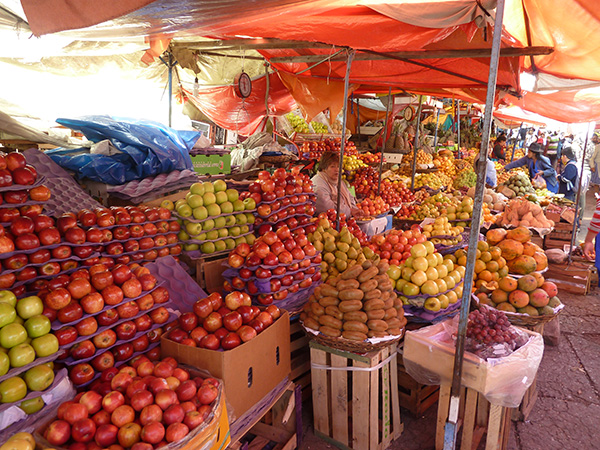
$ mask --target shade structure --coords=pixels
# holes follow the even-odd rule
[[[544,117],[540,116],[537,114],[522,110],[522,109],[516,106],[509,106],[511,107],[497,109],[494,111],[493,116],[509,126],[519,126],[519,124],[524,123],[529,125],[542,126],[546,126],[547,122]]]

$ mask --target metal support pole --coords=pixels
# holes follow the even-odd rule
[[[497,78],[505,0],[498,0],[496,11],[491,55],[481,145],[479,155],[479,160],[476,166],[477,180],[474,197],[473,214],[469,239],[469,244],[478,242],[485,185],[487,162],[487,153],[489,142]],[[463,287],[463,291],[456,345],[452,384],[448,418],[445,428],[444,443],[444,450],[454,450],[456,443],[457,425],[459,412],[463,362],[465,347],[465,341],[473,282],[477,245],[469,245],[467,256],[467,262]]]
[[[419,104],[417,114],[417,120],[416,127],[414,144],[413,151],[412,173],[411,184],[411,190],[414,190],[414,184],[416,172],[417,149],[419,136],[422,105],[423,97],[421,94],[419,97]]]
[[[172,125],[172,93],[173,95],[172,85],[173,59],[172,53],[169,50],[168,57],[169,57],[168,62],[168,105],[169,111],[168,122],[170,128]]]
[[[457,116],[456,114],[457,120],[457,140],[458,154],[460,158],[461,152],[461,137],[460,133],[461,129],[460,118],[460,100],[457,100]]]
[[[360,147],[362,141],[362,137],[360,127],[361,129],[360,123],[361,125],[360,118],[360,98],[357,97],[356,101],[357,111],[357,121],[358,141]]]
[[[344,100],[342,114],[342,133],[340,149],[338,183],[338,187],[336,209],[336,230],[340,231],[340,207],[342,182],[343,163],[343,159],[345,147],[347,118],[347,102],[349,87],[350,72],[353,59],[355,54],[355,50],[350,50],[348,54],[346,71],[344,83]]]
[[[439,120],[439,108],[436,108],[436,122],[434,140],[434,151],[437,153],[438,132]]]
[[[388,138],[387,137],[388,125],[390,109],[391,109],[390,105],[393,104],[394,99],[391,96],[391,87],[389,87],[388,94],[388,102],[386,108],[386,112],[383,137],[382,144],[380,151],[380,158],[379,171],[378,182],[377,195],[380,195],[381,182],[382,172],[384,157],[384,150],[385,150]]]
[[[576,197],[575,206],[575,219],[573,223],[572,235],[570,243],[570,250],[568,255],[569,263],[573,262],[572,261],[572,253],[574,244],[576,237],[576,232],[578,227],[579,221],[578,217],[579,215],[579,204],[581,193],[581,185],[582,187],[581,179],[583,175],[587,148],[590,131],[591,123],[588,123],[588,125],[584,148],[583,149],[581,165],[581,169],[579,173],[579,184]]]
[[[517,138],[513,144],[511,160],[511,163],[514,159],[516,148],[516,144],[518,140],[520,137],[520,132],[523,126],[524,122],[521,122],[517,135]]]

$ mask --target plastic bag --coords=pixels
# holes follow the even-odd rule
[[[202,133],[194,131],[178,131],[154,122],[104,116],[86,116],[80,119],[58,119],[57,122],[67,127],[82,133],[91,141],[95,143],[108,139],[116,151],[111,156],[91,152],[83,148],[73,150],[57,149],[46,152],[56,163],[75,172],[78,177],[114,185],[118,185],[137,179],[141,179],[176,170],[193,169],[189,152]]]
[[[508,356],[502,358],[483,360],[469,352],[465,352],[463,365],[462,384],[483,394],[490,403],[514,409],[519,406],[525,393],[534,380],[543,355],[544,346],[542,336],[538,333],[524,330],[530,337],[528,342]],[[455,348],[452,336],[458,329],[458,315],[457,317],[414,331],[407,331],[404,342],[404,363],[407,372],[419,383],[429,385],[451,384],[452,380]]]

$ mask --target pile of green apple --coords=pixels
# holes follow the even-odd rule
[[[11,291],[3,290],[0,294],[0,376],[7,374],[10,369],[23,367],[33,362],[36,358],[45,358],[57,352],[59,348],[58,339],[51,332],[51,323],[49,318],[42,314],[44,307],[42,300],[36,296],[31,296],[18,300]]]
[[[251,245],[254,241],[254,236],[250,233],[250,225],[254,224],[255,218],[253,213],[256,209],[255,200],[249,197],[243,200],[241,199],[238,191],[234,189],[228,189],[225,181],[217,179],[214,183],[210,182],[194,183],[184,198],[179,200],[175,203],[175,211],[182,221],[182,228],[178,235],[179,239],[184,242],[184,251],[191,251],[199,250],[203,253],[210,253],[233,249],[241,243],[247,243]]]

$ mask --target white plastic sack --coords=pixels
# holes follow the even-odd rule
[[[535,378],[544,350],[543,338],[540,334],[526,330],[530,337],[529,342],[505,358],[483,360],[471,353],[465,351],[463,367],[462,384],[483,394],[490,403],[511,408],[519,407],[525,393]],[[404,342],[404,363],[407,373],[419,383],[429,385],[451,384],[453,372],[455,345],[452,335],[456,333],[458,328],[458,315],[457,317],[414,331],[407,331]]]

